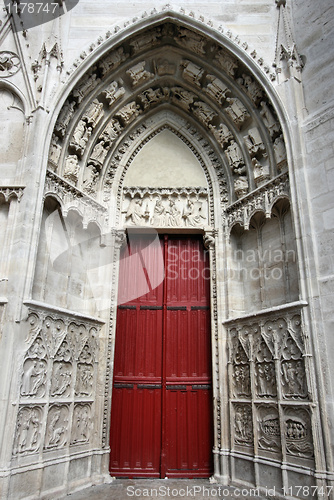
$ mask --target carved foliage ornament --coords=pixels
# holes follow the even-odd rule
[[[0,54],[0,77],[9,77],[13,75],[19,71],[20,67],[20,60],[17,54],[14,53],[9,51],[1,51]]]

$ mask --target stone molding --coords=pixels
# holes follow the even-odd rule
[[[0,196],[2,195],[4,198],[6,202],[10,202],[12,198],[13,200],[15,197],[19,203],[21,199],[22,198],[25,187],[26,186],[1,186],[0,189]]]

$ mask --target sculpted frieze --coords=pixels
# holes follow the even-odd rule
[[[183,189],[163,188],[158,189],[150,188],[145,189],[131,188],[125,188],[123,196],[123,205],[124,223],[129,225],[160,227],[201,227],[208,224],[208,203],[206,190],[202,188],[181,188]]]

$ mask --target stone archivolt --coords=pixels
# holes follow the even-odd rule
[[[230,168],[232,173],[228,175],[232,180],[230,202],[248,193],[286,168],[286,156],[281,129],[273,108],[264,91],[242,63],[226,49],[217,45],[195,32],[166,22],[156,28],[134,38],[122,47],[116,47],[99,60],[74,88],[61,110],[54,131],[49,158],[49,168],[78,188],[103,203],[102,187],[108,176],[108,169],[120,140],[128,135],[135,124],[142,121],[144,114],[163,105],[180,113],[186,112],[190,120],[197,124],[198,130],[210,140],[218,150],[222,162]],[[166,46],[169,52],[168,61],[164,57]]]

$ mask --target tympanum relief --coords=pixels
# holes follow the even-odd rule
[[[122,208],[124,225],[163,227],[203,227],[208,225],[208,197],[206,189],[202,188],[124,188]]]

